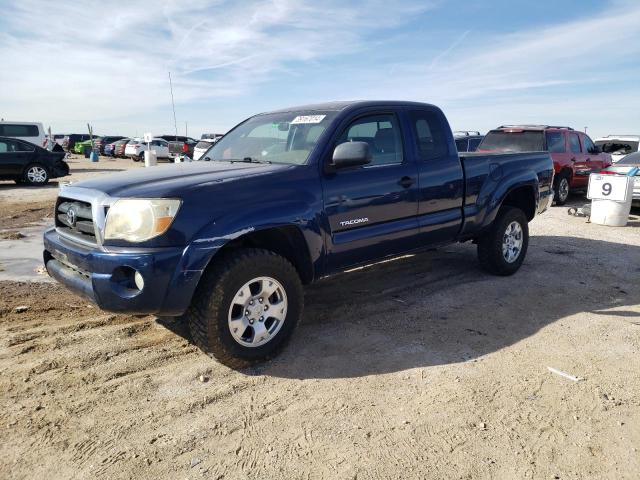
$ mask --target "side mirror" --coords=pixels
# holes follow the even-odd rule
[[[372,160],[372,154],[368,143],[364,142],[345,142],[335,147],[332,159],[332,166],[337,169],[349,167],[358,166],[369,164]]]
[[[211,161],[211,158],[207,156],[202,160],[207,161]]]

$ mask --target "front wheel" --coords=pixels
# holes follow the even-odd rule
[[[506,276],[514,274],[521,266],[525,258],[529,240],[528,223],[526,215],[519,208],[507,206],[500,209],[499,213],[489,229],[478,241],[478,257],[482,268],[491,273],[497,275]]]
[[[47,184],[49,180],[49,173],[46,167],[40,164],[30,164],[25,170],[23,175],[23,179],[25,183],[32,186],[43,185]]]
[[[202,278],[186,316],[193,340],[198,347],[222,363],[235,368],[244,367],[254,362],[267,359],[273,356],[284,346],[296,327],[303,310],[303,293],[301,281],[295,269],[288,260],[270,251],[259,249],[242,249],[226,255],[215,262]]]

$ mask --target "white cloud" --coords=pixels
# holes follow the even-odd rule
[[[311,0],[231,1],[169,1],[162,4],[151,0],[136,2],[49,2],[30,0],[14,0],[4,8],[13,14],[4,17],[5,26],[0,34],[0,57],[5,67],[0,72],[0,93],[1,117],[19,119],[44,119],[56,125],[81,125],[88,120],[97,120],[109,124],[135,119],[136,115],[166,109],[170,101],[167,71],[172,72],[176,102],[183,103],[203,99],[231,97],[250,92],[253,87],[299,63],[306,63],[355,52],[363,48],[363,34],[379,28],[379,13],[385,4],[385,27],[397,25],[410,15],[425,10],[429,4],[425,2],[400,2],[392,7],[379,0],[372,2],[315,2]],[[166,124],[165,116],[158,124]]]
[[[638,89],[619,87],[622,80],[640,76],[640,5],[635,1],[617,1],[604,7],[600,15],[499,36],[488,33],[478,24],[472,31],[420,33],[408,28],[398,34],[402,59],[394,58],[387,52],[389,28],[405,26],[442,1],[374,1],[252,0],[237,2],[220,0],[108,2],[93,0],[80,3],[67,1],[9,0],[3,7],[7,13],[0,21],[0,117],[43,121],[59,130],[77,130],[88,121],[94,121],[99,132],[132,134],[138,129],[168,130],[172,124],[167,73],[171,69],[179,112],[188,108],[197,113],[200,102],[242,100],[251,110],[236,109],[233,120],[272,105],[260,89],[275,79],[284,92],[276,101],[286,101],[293,84],[305,101],[363,98],[395,98],[427,101],[441,105],[457,128],[487,129],[500,123],[530,120],[567,123],[603,129],[640,130]],[[207,123],[230,127],[228,119],[210,118]],[[347,57],[366,59],[352,64],[340,61]],[[313,79],[308,71],[321,72]]]

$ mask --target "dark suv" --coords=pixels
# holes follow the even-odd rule
[[[484,137],[479,131],[454,131],[454,137],[455,141],[458,152],[471,152],[476,151],[479,145]]]
[[[557,205],[565,205],[570,190],[586,190],[590,174],[598,172],[612,164],[610,155],[601,151],[586,134],[569,127],[542,125],[508,125],[499,127],[491,131],[486,135],[478,148],[479,152],[519,152],[548,151],[553,159],[555,176],[554,183],[554,199]]]
[[[122,136],[103,136],[105,137],[98,138],[95,143],[95,145],[98,150],[100,155],[104,155],[105,153],[104,149],[106,145],[111,143],[126,138]]]

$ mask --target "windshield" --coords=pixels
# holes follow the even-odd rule
[[[614,164],[617,165],[640,165],[640,152],[638,152],[626,156]]]
[[[605,153],[615,154],[622,155],[626,155],[638,151],[638,142],[632,141],[621,141],[596,141],[595,144]]]
[[[241,124],[212,146],[201,159],[215,161],[237,161],[274,163],[302,165],[306,163],[309,156],[323,132],[335,117],[338,112],[332,111],[298,111],[258,115],[253,117]]]
[[[497,130],[495,131],[490,131],[484,138],[477,150],[486,151],[511,152],[519,152],[544,151],[544,136],[542,131],[515,131],[511,132],[507,131]]]

